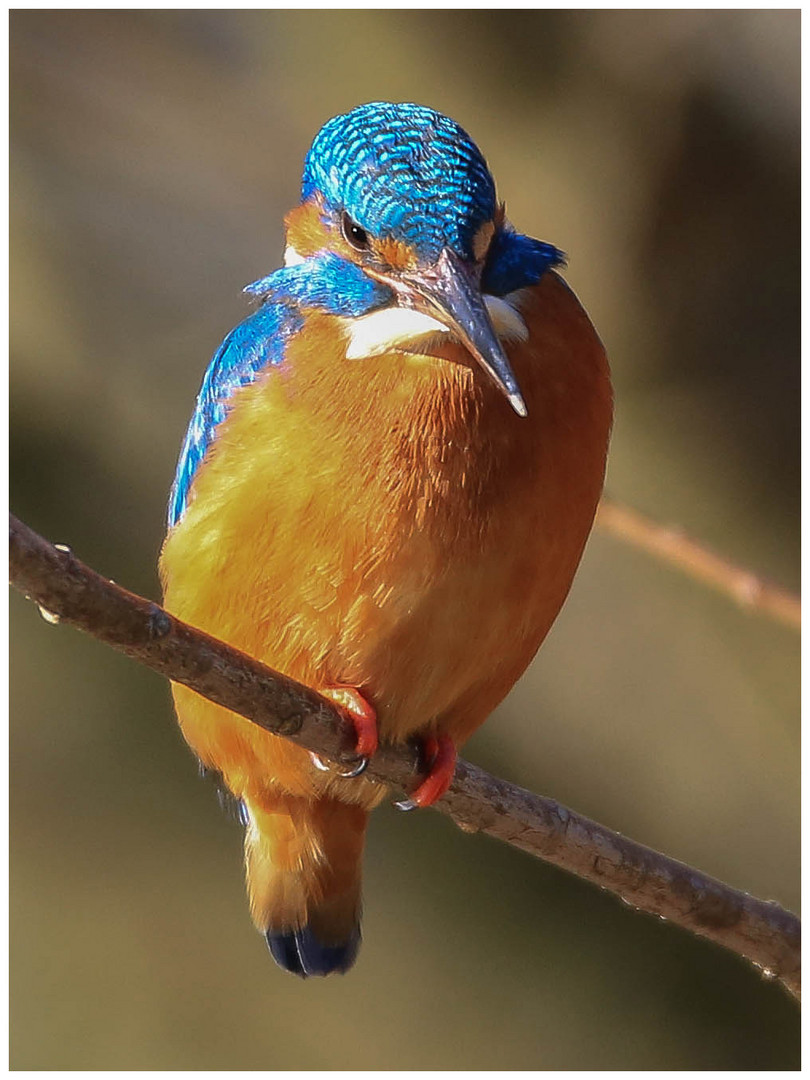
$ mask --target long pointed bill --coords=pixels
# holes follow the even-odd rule
[[[480,288],[471,271],[450,249],[445,248],[436,263],[426,271],[402,276],[410,302],[451,329],[507,398],[517,414],[526,417],[527,410],[517,381],[491,322],[482,298]]]

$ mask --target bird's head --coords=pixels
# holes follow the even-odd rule
[[[506,223],[487,164],[470,137],[454,121],[430,109],[412,104],[370,103],[328,121],[316,137],[305,161],[301,205],[288,216],[287,266],[330,253],[352,264],[377,286],[382,324],[388,311],[387,331],[391,339],[443,331],[458,339],[504,393],[518,414],[527,415],[523,398],[490,314],[498,305],[498,297],[537,280],[545,269],[562,259],[554,247],[517,235]],[[380,329],[349,344],[348,356],[369,355],[369,340],[380,344]],[[520,318],[515,313],[512,330],[520,334]]]

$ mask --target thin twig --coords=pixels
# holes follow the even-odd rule
[[[546,798],[509,784],[464,761],[459,761],[450,791],[435,805],[466,831],[486,833],[578,875],[621,897],[628,905],[666,919],[748,958],[770,976],[779,978],[794,996],[800,996],[800,921],[773,901],[762,901],[620,835]],[[10,522],[11,583],[39,605],[47,616],[72,624],[175,681],[180,682],[273,733],[281,735],[332,761],[345,761],[352,752],[352,740],[337,709],[318,694],[171,616],[159,606],[124,590],[79,562],[67,548],[53,546],[11,515]],[[412,792],[418,781],[418,751],[411,746],[382,746],[364,774],[372,780]]]
[[[678,528],[663,526],[627,506],[602,497],[595,522],[602,530],[655,556],[731,598],[741,606],[771,618],[793,629],[801,630],[801,602],[797,596],[760,578],[711,551],[688,536]]]

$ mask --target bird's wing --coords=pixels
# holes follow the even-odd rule
[[[230,332],[215,354],[206,372],[180,454],[168,507],[168,523],[170,528],[179,521],[186,509],[193,478],[215,436],[217,427],[225,419],[228,400],[237,389],[251,382],[267,367],[281,365],[287,341],[302,326],[302,316],[295,306],[285,301],[268,298],[262,306]]]
[[[393,300],[391,291],[366,275],[359,266],[330,252],[326,252],[300,265],[285,266],[247,287],[245,292],[262,300],[261,307],[232,331],[219,348],[207,370],[181,451],[168,508],[169,528],[177,523],[186,509],[192,480],[226,413],[228,400],[237,389],[251,382],[268,366],[279,366],[283,360],[287,340],[303,326],[304,314],[309,310],[319,310],[346,317],[362,315]]]

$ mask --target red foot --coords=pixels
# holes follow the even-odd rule
[[[378,749],[378,736],[376,712],[371,705],[355,687],[340,684],[318,691],[325,697],[332,701],[345,711],[356,733],[356,753],[362,757],[371,757]]]
[[[423,739],[422,745],[425,758],[430,762],[428,774],[425,779],[411,795],[409,801],[416,806],[422,808],[432,805],[448,790],[454,774],[457,757],[457,749],[451,737],[445,734],[437,736],[428,736]]]

